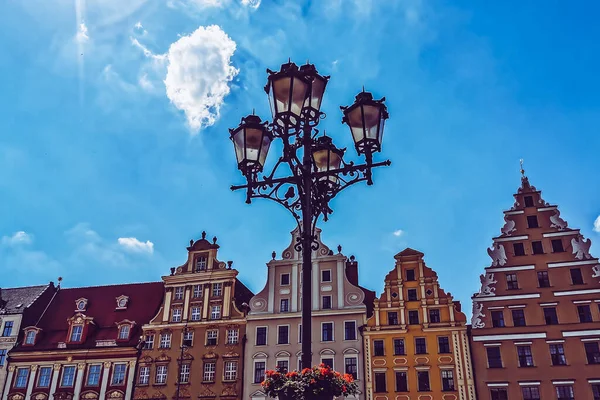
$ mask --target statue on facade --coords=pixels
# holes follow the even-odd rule
[[[498,266],[498,265],[502,266],[506,263],[507,259],[504,246],[502,244],[494,243],[491,248],[487,249],[488,254],[492,259],[492,266]]]
[[[560,231],[566,229],[568,225],[566,221],[560,217],[560,211],[557,209],[554,214],[550,216],[551,226],[552,228],[556,228]]]
[[[483,304],[474,301],[473,304],[472,316],[471,323],[473,329],[480,329],[485,327],[485,323],[482,321],[482,317],[486,317],[485,316],[482,312],[483,308]]]
[[[509,236],[516,230],[515,226],[516,224],[513,220],[509,219],[507,215],[504,216],[505,224],[501,230],[502,234],[502,235]]]
[[[575,254],[575,258],[580,260],[593,258],[592,257],[589,252],[591,244],[591,240],[588,238],[587,240],[583,240],[583,236],[579,235],[578,237],[571,240],[571,244],[573,249],[573,254]]]
[[[495,287],[491,286],[498,282],[494,278],[494,274],[492,273],[480,274],[481,287],[480,291],[478,295],[479,297],[488,296],[495,296]]]

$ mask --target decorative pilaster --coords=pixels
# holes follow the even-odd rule
[[[84,377],[86,364],[84,363],[78,363],[77,368],[77,373],[75,383],[73,400],[79,400],[80,395],[82,387],[83,377]]]
[[[298,283],[299,279],[298,270],[298,265],[299,264],[295,263],[292,265],[291,278],[292,291],[291,296],[291,312],[295,312],[299,311],[298,304]],[[270,285],[272,284],[274,283],[270,283]]]
[[[133,387],[135,376],[135,372],[136,360],[131,360],[128,364],[127,383],[125,396],[125,400],[129,400],[132,399]]]
[[[107,361],[108,362],[104,362],[103,366],[104,366],[103,370],[101,386],[99,398],[101,399],[105,399],[106,398],[106,394],[109,376],[110,369],[111,365],[111,362]]]
[[[168,322],[169,320],[171,303],[172,295],[173,293],[171,288],[167,288],[165,295],[165,299],[162,318],[163,322]]]
[[[208,284],[204,284],[203,294],[204,300],[203,298],[202,313],[202,320],[206,321],[207,319],[208,321],[209,314],[208,316],[209,310],[209,300],[211,293],[212,288],[210,284],[206,283]]]
[[[225,319],[229,318],[231,313],[230,311],[232,299],[232,291],[231,282],[230,281],[224,283],[224,291],[223,306],[223,310],[222,317]]]
[[[182,319],[183,321],[187,321],[188,320],[189,312],[189,308],[191,293],[192,287],[188,285],[185,286],[184,302],[184,306]]]
[[[27,387],[26,395],[25,399],[30,399],[33,389],[36,378],[38,367],[37,365],[32,365],[30,369],[30,371],[28,379],[29,379]]]
[[[15,369],[15,367],[11,365],[11,366],[8,367],[8,373],[6,382],[5,387],[4,394],[2,400],[7,400],[9,391],[10,385],[12,381]]]
[[[61,368],[61,364],[54,364],[53,368],[53,372],[51,384],[49,394],[49,400],[54,400],[54,394],[56,391],[59,376]]]
[[[320,278],[319,273],[320,271],[318,262],[313,262],[312,265],[312,310],[319,310],[320,306]]]
[[[344,298],[345,297],[344,286],[345,269],[344,266],[345,262],[341,259],[337,261],[337,299],[337,308],[339,309],[343,308],[345,303]]]

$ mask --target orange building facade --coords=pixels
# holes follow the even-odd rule
[[[471,343],[478,398],[482,400],[545,400],[600,399],[600,262],[589,253],[591,242],[583,237],[579,230],[568,227],[567,222],[561,218],[557,206],[549,204],[541,198],[541,194],[524,174],[512,208],[504,212],[505,225],[488,250],[492,262],[481,276],[481,289],[473,298],[473,309]]]
[[[366,388],[367,400],[475,400],[475,391],[469,347],[465,314],[461,312],[461,305],[439,286],[437,274],[425,264],[422,253],[412,249],[406,249],[395,256],[396,261],[395,268],[385,276],[384,291],[374,304],[374,314],[368,320],[363,332],[365,352]]]

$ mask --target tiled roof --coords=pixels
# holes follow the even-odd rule
[[[41,285],[37,286],[33,286],[16,288],[0,288],[0,314],[20,314],[38,298],[50,285]]]
[[[424,253],[422,253],[418,251],[411,248],[407,248],[395,255],[395,257],[412,256],[424,256]]]
[[[42,330],[35,346],[19,346],[15,351],[35,351],[58,348],[59,342],[66,342],[69,330],[68,319],[77,314],[76,307],[76,300],[83,298],[88,300],[86,310],[81,313],[94,320],[89,327],[85,342],[80,344],[66,344],[66,349],[97,348],[96,340],[116,340],[118,333],[117,323],[126,320],[136,322],[130,334],[130,341],[116,343],[120,347],[136,346],[142,333],[142,325],[149,322],[156,314],[162,302],[164,294],[164,287],[163,282],[152,282],[150,283],[124,284],[118,285],[60,289],[39,321],[36,326]],[[127,309],[117,309],[117,296],[126,295],[129,299]]]

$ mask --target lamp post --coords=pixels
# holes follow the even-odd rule
[[[308,64],[299,67],[291,61],[282,65],[279,72],[268,70],[268,82],[264,89],[268,94],[273,120],[272,124],[264,121],[254,114],[243,117],[239,126],[230,130],[230,137],[234,144],[238,167],[247,180],[245,185],[232,186],[231,190],[246,189],[246,203],[251,203],[251,198],[267,198],[279,203],[291,212],[300,228],[295,249],[302,253],[302,368],[312,367],[311,336],[311,285],[312,251],[318,249],[315,231],[317,222],[322,215],[325,222],[333,211],[329,206],[329,201],[345,188],[363,180],[372,185],[372,168],[392,164],[388,161],[373,163],[373,154],[380,151],[385,119],[389,118],[384,99],[374,100],[372,95],[364,90],[356,96],[354,103],[347,107],[340,107],[344,115],[342,122],[349,126],[358,155],[365,155],[365,163],[356,165],[343,159],[345,149],[338,149],[329,136],[320,136],[316,127],[325,115],[320,109],[323,96],[329,77],[320,75],[314,65]],[[283,141],[283,153],[269,174],[264,174],[263,170],[271,142],[277,138]],[[279,170],[287,168],[287,173],[283,177]]]

